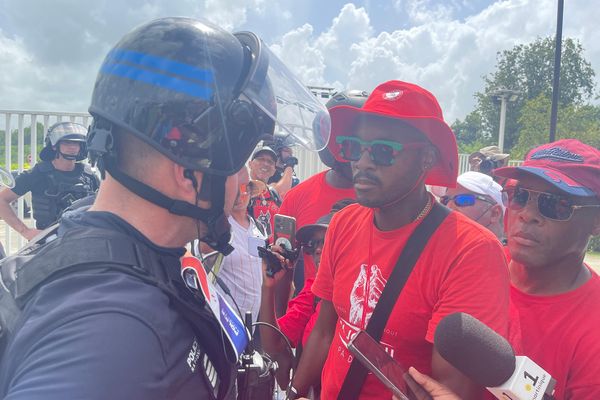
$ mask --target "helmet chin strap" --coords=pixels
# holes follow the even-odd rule
[[[66,154],[59,151],[57,151],[57,155],[59,154],[63,158],[66,160],[72,161],[76,161],[78,156],[79,155],[76,155]]]
[[[203,180],[201,193],[207,190],[211,192],[211,209],[205,209],[185,201],[173,199],[165,195],[153,188],[133,178],[119,170],[111,156],[104,157],[104,166],[114,179],[140,197],[156,205],[167,210],[172,214],[189,217],[202,222],[207,226],[207,234],[199,239],[224,255],[229,255],[234,249],[229,243],[231,235],[229,222],[223,212],[225,192],[225,183],[226,177],[208,175],[208,179]],[[210,185],[209,189],[204,185]]]

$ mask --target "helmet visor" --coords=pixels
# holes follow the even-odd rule
[[[275,136],[300,145],[310,150],[317,151],[322,149],[328,144],[331,124],[329,115],[326,108],[316,98],[283,63],[280,59],[261,42],[259,66],[243,92],[250,100],[275,122]]]

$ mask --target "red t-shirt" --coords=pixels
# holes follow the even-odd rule
[[[288,339],[293,347],[297,347],[301,340],[302,345],[304,346],[316,322],[321,302],[316,303],[316,308],[315,303],[316,296],[312,293],[311,288],[315,279],[307,279],[304,287],[300,293],[289,302],[286,314],[281,317],[277,320],[279,325],[280,329]]]
[[[511,298],[516,307],[516,312],[510,317],[519,320],[524,354],[547,371],[557,381],[554,395],[555,399],[590,400],[600,399],[600,277],[592,270],[590,280],[580,287],[570,292],[551,296],[537,296],[524,293],[514,287],[511,288]]]
[[[291,189],[285,196],[279,211],[280,214],[291,216],[296,218],[296,227],[298,229],[306,225],[315,223],[319,218],[329,213],[333,205],[340,200],[348,198],[355,199],[355,193],[353,187],[344,189],[336,188],[328,184],[326,180],[327,170],[312,176]],[[316,274],[316,269],[312,257],[304,257],[305,281],[310,278],[314,278]]]
[[[271,242],[273,237],[274,219],[275,214],[279,213],[279,206],[271,194],[270,190],[267,190],[261,195],[251,199],[249,208],[252,210],[252,215],[256,221],[260,222],[262,226],[266,229],[266,234]]]
[[[505,337],[508,331],[509,303],[509,276],[501,244],[491,232],[459,213],[453,211],[434,233],[423,251],[401,293],[380,341],[390,355],[406,367],[414,366],[420,371],[430,375],[434,333],[438,323],[446,315],[456,312],[468,312]],[[336,399],[352,359],[347,347],[348,340],[359,330],[365,329],[379,298],[403,247],[418,224],[418,221],[392,231],[381,231],[373,224],[374,210],[357,205],[350,205],[335,215],[328,229],[318,274],[312,288],[313,292],[322,299],[331,301],[339,317],[334,336],[323,371],[321,399]],[[391,398],[391,394],[376,377],[369,374],[361,390],[360,399],[376,399]]]

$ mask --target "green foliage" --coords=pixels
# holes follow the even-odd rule
[[[554,62],[554,37],[537,38],[531,43],[518,45],[509,50],[498,53],[496,71],[484,77],[484,90],[475,94],[477,101],[476,109],[466,117],[464,121],[457,121],[452,125],[458,128],[457,138],[459,142],[467,144],[479,141],[488,144],[497,143],[500,117],[500,106],[498,101],[492,98],[491,93],[500,88],[515,90],[521,93],[515,102],[507,102],[504,148],[510,151],[519,141],[523,133],[520,121],[523,107],[530,101],[539,97],[551,98]],[[577,40],[567,38],[563,40],[560,83],[560,107],[580,106],[594,97],[595,84],[594,82],[595,74],[591,65],[583,56],[583,48]]]
[[[530,100],[524,104],[519,121],[521,134],[516,145],[512,150],[513,158],[523,158],[530,149],[548,141],[550,119],[551,99],[544,94],[540,94],[537,98]],[[574,138],[595,147],[600,148],[600,106],[574,104],[559,108],[556,139]]]
[[[591,238],[591,239],[588,246],[588,251],[593,252],[600,252],[600,236],[595,236]]]

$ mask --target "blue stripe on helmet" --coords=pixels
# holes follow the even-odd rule
[[[118,49],[114,49],[108,54],[106,62],[112,62],[119,63],[126,62],[136,64],[140,66],[152,68],[156,69],[186,78],[198,80],[208,83],[213,83],[214,79],[213,71],[209,70],[203,69],[187,64],[149,54],[126,50]]]
[[[212,95],[213,89],[193,83],[189,81],[170,76],[165,75],[158,73],[123,64],[110,64],[104,63],[101,68],[101,72],[108,74],[124,77],[132,80],[139,81],[185,94],[208,101]]]

